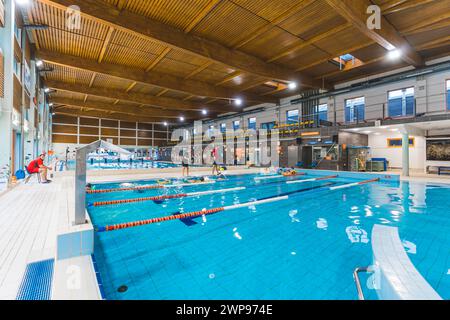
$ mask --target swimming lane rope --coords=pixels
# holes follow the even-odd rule
[[[131,187],[118,188],[106,189],[86,189],[86,193],[91,194],[96,194],[109,193],[125,191],[133,191],[146,190],[159,189],[170,188],[183,187],[199,185],[212,184],[216,182],[217,181],[205,181],[207,182],[193,183],[174,184],[166,185],[159,184],[155,185],[150,185]]]
[[[114,200],[89,203],[88,206],[90,207],[94,206],[94,207],[110,205],[116,204],[133,203],[137,202],[154,201],[156,202],[161,201],[168,199],[173,199],[186,197],[206,195],[210,194],[223,193],[243,190],[247,188],[243,187],[235,187],[237,188],[232,188],[216,190],[212,190],[199,192],[187,193],[182,193],[170,195],[165,195],[148,197],[129,199]]]
[[[154,218],[143,220],[112,225],[102,226],[94,228],[97,232],[101,232],[112,231],[151,224],[167,221],[180,219],[193,218],[205,215],[207,215],[223,211],[225,211],[262,204],[272,202],[283,200],[287,200],[289,196],[284,196],[280,197],[274,197],[262,200],[258,200],[245,203],[228,206],[209,209],[205,209],[198,211],[187,213]]]

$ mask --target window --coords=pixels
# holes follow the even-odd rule
[[[402,138],[388,138],[387,141],[387,146],[390,147],[396,148],[397,147],[402,147]],[[409,138],[409,143],[410,147],[414,147],[415,143],[415,139],[412,137]]]
[[[234,130],[238,130],[240,127],[240,122],[239,120],[235,120],[234,122],[233,120],[233,128]]]
[[[350,54],[343,54],[345,55],[341,55],[340,58],[342,60],[345,62],[355,59],[353,58],[355,57]]]
[[[447,110],[450,110],[450,80],[447,80],[446,83],[446,96],[447,106]]]
[[[254,116],[253,118],[249,118],[248,121],[248,129],[252,129],[256,130],[256,119]]]
[[[412,115],[414,114],[414,87],[398,90],[388,92],[388,112],[390,117],[396,117]]]
[[[22,37],[22,30],[18,27],[17,23],[14,23],[14,33],[16,38],[19,45],[20,46],[22,46],[22,41],[21,43]]]
[[[223,133],[227,132],[226,131],[226,123],[221,123],[220,127],[220,131]]]
[[[14,57],[13,62],[13,64],[14,70],[13,70],[18,79],[21,80],[21,66],[16,57]]]
[[[289,124],[297,124],[299,121],[299,110],[297,109],[293,110],[288,110],[286,113],[286,123]]]
[[[274,128],[275,124],[275,122],[269,122],[265,123],[262,123],[261,125],[261,129],[272,130]]]
[[[363,97],[357,97],[359,98],[347,99],[345,102],[345,122],[357,122],[361,120],[364,120],[365,116],[365,98]]]
[[[327,121],[327,113],[328,111],[327,104],[322,104],[317,106],[317,111],[319,122],[320,120]]]

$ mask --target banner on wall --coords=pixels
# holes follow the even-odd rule
[[[450,161],[450,137],[449,139],[445,139],[427,140],[426,145],[426,160],[431,161]]]

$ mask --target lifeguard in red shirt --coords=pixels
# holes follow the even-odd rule
[[[47,153],[42,153],[38,158],[30,162],[28,166],[27,165],[27,170],[29,174],[33,174],[37,173],[41,175],[41,179],[42,183],[49,183],[52,181],[47,179],[47,174],[48,170],[52,171],[52,168],[44,165],[44,161],[46,154]]]

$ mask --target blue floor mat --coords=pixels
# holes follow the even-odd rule
[[[50,300],[51,296],[51,290],[54,266],[54,259],[49,259],[28,264],[25,271],[24,276],[17,295],[16,300]]]

